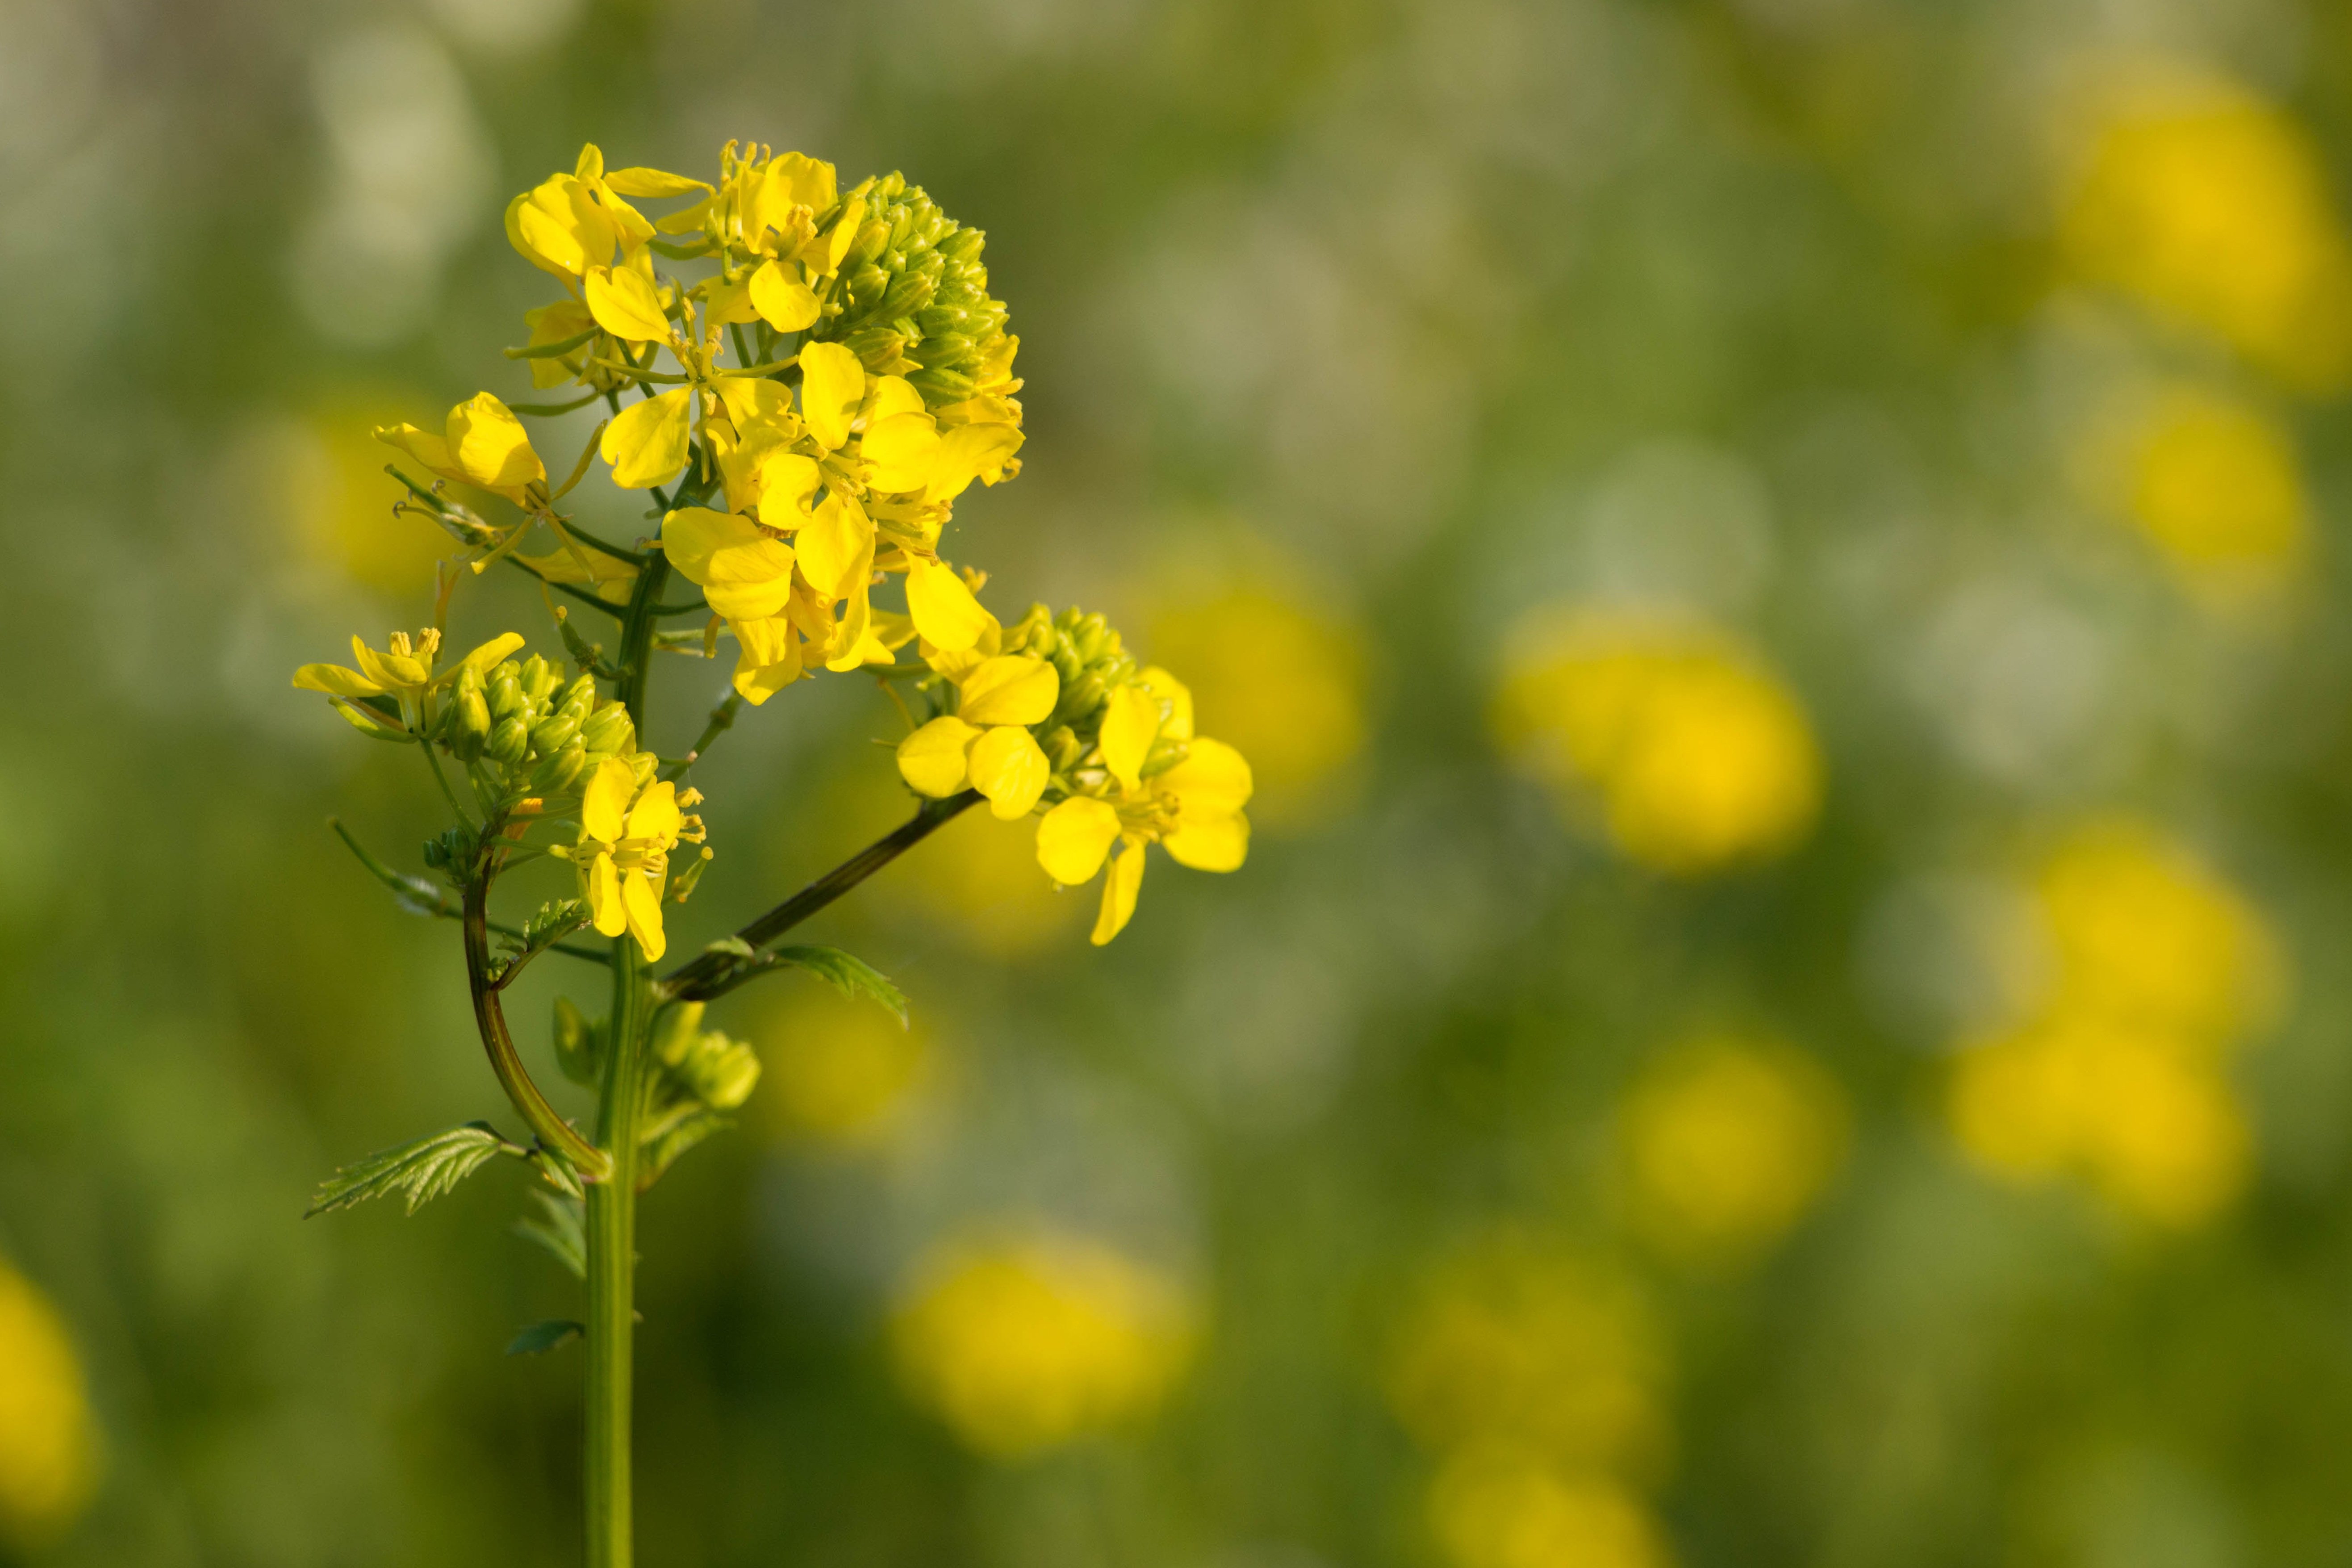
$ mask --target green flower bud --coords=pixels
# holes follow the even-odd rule
[[[631,749],[634,742],[634,726],[624,703],[610,702],[598,709],[579,726],[579,737],[590,752],[602,756]]]
[[[728,1110],[740,1106],[751,1094],[761,1075],[761,1063],[751,1047],[717,1032],[695,1034],[672,1066],[677,1079],[696,1098],[715,1110]]]
[[[530,732],[522,714],[517,712],[496,722],[483,749],[485,754],[501,763],[512,763],[521,761],[529,751]]]
[[[1081,723],[1098,710],[1107,699],[1108,689],[1098,673],[1088,670],[1064,686],[1055,707],[1048,721],[1050,724],[1073,725]]]
[[[557,710],[583,721],[596,706],[597,695],[593,677],[583,673],[565,689]]]
[[[572,741],[581,729],[581,721],[566,712],[560,711],[541,721],[530,729],[530,749],[542,756],[552,755]]]
[[[1139,769],[1139,777],[1150,778],[1166,772],[1185,759],[1190,750],[1188,742],[1162,738],[1154,742]],[[1171,705],[1162,700],[1163,713]]]
[[[558,680],[560,672],[551,668],[542,657],[534,654],[523,661],[520,672],[520,681],[528,698],[536,705],[543,705]]]
[[[1041,746],[1048,758],[1051,770],[1056,773],[1065,773],[1080,760],[1085,749],[1071,728],[1066,724],[1054,727],[1042,738]]]
[[[510,661],[498,667],[491,674],[486,684],[488,707],[494,720],[503,721],[520,712],[525,701],[516,666]]]

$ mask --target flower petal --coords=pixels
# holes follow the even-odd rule
[[[838,343],[814,343],[803,347],[798,357],[803,375],[802,398],[803,416],[819,443],[828,451],[837,449],[847,440],[852,415],[864,397],[865,370],[855,353]]]
[[[796,541],[802,575],[811,587],[830,599],[844,598],[860,570],[869,570],[875,538],[874,526],[863,510],[837,491],[828,496],[801,527]]]
[[[761,459],[757,511],[761,521],[773,528],[803,528],[809,521],[811,502],[823,479],[817,462],[803,454],[775,449]],[[798,547],[805,551],[805,542]]]
[[[611,172],[604,176],[605,182],[618,195],[643,199],[667,199],[698,191],[708,192],[712,188],[705,182],[648,167],[634,166]]]
[[[1026,816],[1038,801],[1051,776],[1051,764],[1028,730],[1012,724],[989,729],[972,744],[969,755],[971,784],[990,800],[992,814],[1002,820],[1014,820]]]
[[[671,330],[658,292],[650,279],[625,265],[620,268],[594,268],[587,273],[584,291],[586,301],[598,325],[616,337],[637,342],[668,342]]]
[[[861,442],[860,451],[869,466],[866,482],[876,492],[897,493],[924,489],[929,485],[941,444],[931,417],[926,413],[911,412],[870,420]]]
[[[583,827],[590,838],[609,844],[615,843],[625,836],[625,811],[636,788],[635,767],[625,758],[610,755],[601,762],[584,791],[582,810]],[[616,934],[617,931],[608,931],[605,934]]]
[[[460,663],[460,668],[470,668],[478,674],[486,675],[496,666],[525,645],[525,638],[519,633],[508,632],[488,641],[469,652]],[[454,669],[446,673],[455,676]]]
[[[456,467],[446,441],[443,437],[424,431],[411,424],[404,423],[396,426],[376,427],[373,433],[376,439],[404,452],[428,470],[444,477],[462,479],[462,473]]]
[[[964,788],[968,774],[967,753],[982,731],[954,717],[944,716],[931,721],[901,741],[896,754],[901,775],[916,792],[935,798],[945,798]]]
[[[1191,741],[1187,757],[1158,778],[1159,787],[1176,797],[1181,814],[1214,816],[1239,812],[1251,797],[1254,786],[1252,772],[1244,756],[1231,745],[1207,737]]]
[[[1148,690],[1137,685],[1126,685],[1111,693],[1100,729],[1100,745],[1105,764],[1125,787],[1131,790],[1139,787],[1141,767],[1158,734],[1161,718],[1158,703]]]
[[[325,663],[311,663],[301,666],[295,673],[292,683],[295,688],[352,698],[383,694],[385,688],[358,672],[344,667]]]
[[[979,639],[992,619],[961,578],[950,568],[939,562],[917,558],[909,566],[906,589],[908,609],[923,639],[950,653],[970,649]]]
[[[979,725],[1025,726],[1041,722],[1052,713],[1060,691],[1059,673],[1053,664],[1033,656],[1018,655],[985,658],[961,679],[959,714],[968,722]]]
[[[1144,870],[1145,848],[1141,842],[1131,842],[1118,856],[1106,880],[1097,923],[1089,936],[1093,945],[1105,945],[1114,938],[1130,920],[1136,904]]]
[[[593,858],[587,879],[587,892],[595,928],[600,933],[609,937],[621,935],[626,929],[626,917],[623,908],[617,870],[610,855],[599,854]]]
[[[647,963],[660,960],[666,950],[666,937],[663,926],[660,881],[642,871],[631,871],[623,876],[621,900],[625,911],[626,928],[635,938]]]
[[[1144,668],[1136,676],[1137,682],[1157,698],[1167,700],[1171,707],[1170,716],[1161,724],[1160,736],[1173,741],[1190,742],[1194,736],[1193,700],[1189,689],[1163,668],[1152,666]]]
[[[797,431],[797,420],[793,414],[790,391],[782,384],[764,376],[722,375],[712,384],[739,437],[748,441],[758,432],[773,429],[790,433]]]
[[[675,784],[668,781],[657,781],[646,788],[627,815],[625,835],[632,840],[657,840],[666,847],[675,844],[682,825],[682,815],[677,803]]]
[[[703,588],[713,612],[734,620],[759,620],[780,614],[791,594],[794,553],[791,546],[766,534],[750,520],[735,514],[692,507],[673,510],[664,517],[662,534],[665,555],[682,574]]]
[[[1099,868],[1121,829],[1117,810],[1108,802],[1087,796],[1071,796],[1051,809],[1040,822],[1037,836],[1038,862],[1057,883],[1077,885],[1088,880]]]
[[[1223,814],[1186,813],[1160,839],[1162,846],[1177,862],[1193,869],[1227,873],[1239,868],[1246,858],[1250,829],[1246,818],[1238,812]]]
[[[944,433],[925,500],[931,502],[954,499],[977,478],[993,485],[1002,478],[1007,463],[1024,444],[1024,437],[1017,427],[1001,423],[953,426]]]
[[[786,618],[779,616],[767,621],[731,623],[741,649],[733,677],[733,688],[755,707],[761,704],[778,690],[800,679],[805,670],[800,636]],[[747,627],[778,627],[772,642],[764,637],[746,637]]]
[[[643,489],[663,484],[681,471],[688,460],[691,426],[691,388],[683,386],[628,406],[605,427],[599,449],[612,469],[613,483],[623,489]]]
[[[749,300],[760,317],[779,332],[800,331],[815,323],[821,310],[814,290],[782,262],[770,258],[754,272],[749,283]]]
[[[484,392],[451,409],[446,419],[446,446],[455,466],[469,482],[494,491],[515,491],[529,483],[546,479],[546,470],[519,418],[496,395]]]

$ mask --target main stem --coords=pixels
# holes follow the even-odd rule
[[[633,1560],[631,1447],[634,1306],[639,1127],[645,1099],[646,1062],[655,1000],[646,965],[631,936],[614,938],[607,1058],[598,1114],[597,1140],[611,1163],[607,1177],[586,1186],[587,1286],[584,1458],[586,1560],[589,1568],[630,1568]],[[618,690],[644,744],[646,685],[656,612],[668,573],[666,559],[655,552],[638,575],[622,628]]]

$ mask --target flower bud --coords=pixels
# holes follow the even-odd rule
[[[541,656],[534,654],[521,663],[520,681],[527,696],[534,705],[543,705],[560,678],[560,672],[550,667]]]
[[[565,689],[557,710],[584,721],[595,707],[597,695],[593,677],[583,673]]]
[[[592,759],[586,748],[575,738],[572,742],[544,757],[531,776],[531,787],[539,794],[551,795],[569,795],[582,785],[589,771]]]
[[[634,741],[634,726],[625,704],[614,701],[598,708],[579,726],[579,738],[591,752],[600,755],[613,754],[630,748]]]
[[[551,716],[541,721],[531,728],[530,734],[531,751],[542,756],[551,756],[572,742],[581,728],[581,721],[566,712],[560,710]]]
[[[462,761],[470,762],[478,757],[492,730],[492,719],[479,682],[477,679],[469,689],[461,685],[451,706],[447,739],[450,751]]]
[[[1056,773],[1065,773],[1077,763],[1084,753],[1084,748],[1073,730],[1066,723],[1054,728],[1042,738],[1041,746],[1047,755],[1052,771]]]
[[[520,712],[525,702],[517,667],[510,661],[498,666],[485,683],[489,710],[495,721],[503,721]]]
[[[530,732],[521,712],[518,711],[497,721],[484,747],[485,754],[501,763],[512,763],[521,761],[529,751]]]

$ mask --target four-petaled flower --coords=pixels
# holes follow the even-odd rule
[[[655,758],[640,752],[635,760],[613,756],[601,763],[583,794],[580,837],[569,850],[596,930],[607,937],[632,934],[647,962],[657,961],[667,950],[661,906],[667,885],[668,854],[681,840],[699,837],[699,820],[684,816],[681,808],[699,799],[692,790],[681,798],[671,782],[654,778]]]
[[[391,698],[403,722],[422,724],[428,698],[455,682],[466,668],[481,676],[524,645],[523,637],[509,632],[479,646],[457,663],[436,673],[435,664],[442,635],[437,628],[425,628],[413,641],[405,632],[392,632],[386,652],[375,651],[355,634],[352,640],[357,669],[323,662],[302,665],[294,675],[293,687],[326,693],[339,712],[356,727],[369,733],[383,733],[391,714],[372,699]]]
[[[970,784],[990,800],[992,811],[999,819],[1016,820],[1034,809],[1051,779],[1052,765],[1028,728],[1051,715],[1060,694],[1059,674],[1052,664],[1031,655],[984,658],[953,679],[959,693],[958,713],[932,719],[901,742],[897,755],[901,774],[919,793],[940,799],[952,795]]]

